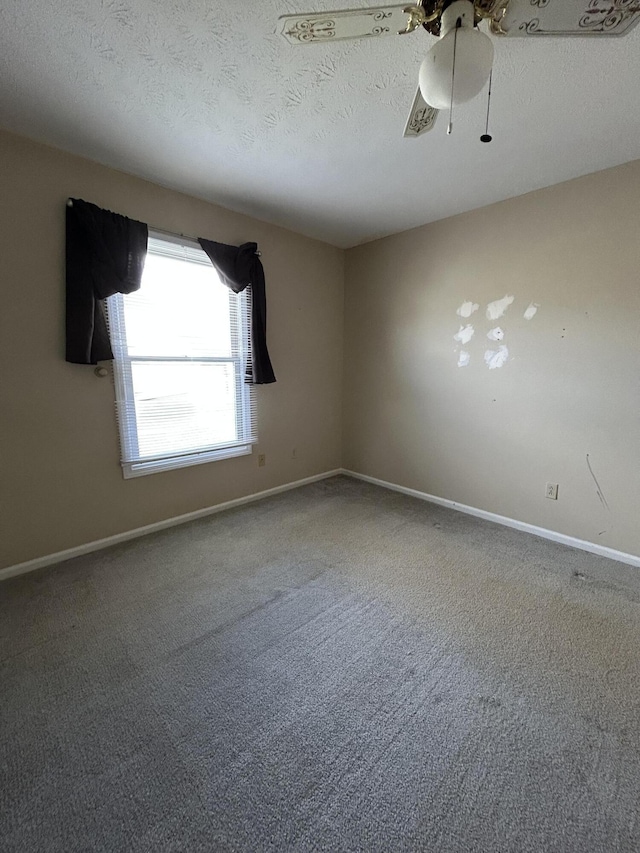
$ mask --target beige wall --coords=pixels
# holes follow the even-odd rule
[[[368,244],[347,252],[345,319],[344,465],[352,470],[627,552],[640,555],[640,165],[638,161]],[[503,367],[489,370],[484,361],[484,351],[497,348],[485,336],[492,327],[502,326],[511,358]],[[458,367],[454,333],[469,322],[476,332],[466,348],[471,358],[469,367]],[[510,294],[515,299],[503,318],[492,323],[485,318],[487,303]],[[467,321],[455,312],[466,299],[481,306]],[[559,483],[559,501],[544,499],[546,481]],[[587,464],[587,455],[609,507],[603,506]],[[537,315],[528,321],[522,316],[530,303],[540,303]]]
[[[1,286],[0,385],[2,402],[0,468],[0,568],[339,467],[341,460],[341,393],[344,253],[340,250],[9,134],[0,133]],[[64,238],[65,200],[69,196],[79,197],[163,229],[235,244],[254,239],[261,245],[267,281],[269,347],[278,383],[257,388],[259,412],[259,451],[266,454],[266,467],[257,468],[257,454],[124,481],[120,470],[112,381],[95,377],[92,368],[64,362]]]
[[[631,553],[640,554],[640,360],[638,342],[640,307],[640,241],[637,236],[640,199],[640,161],[348,250],[346,300],[343,306],[343,251],[9,134],[0,133],[1,249],[3,304],[0,341],[0,568],[322,472],[340,466]],[[266,467],[258,469],[255,455],[125,481],[120,472],[112,383],[95,377],[91,368],[64,362],[64,202],[71,194],[165,229],[235,243],[255,239],[261,246],[267,278],[270,350],[279,382],[257,389],[260,417],[260,451],[267,455]],[[500,325],[511,356],[503,368],[488,370],[483,358],[489,329]],[[488,322],[486,304],[507,294],[515,296],[503,319]],[[466,348],[456,344],[452,335],[469,322],[476,332]],[[469,319],[460,319],[455,310],[467,299],[481,306]],[[561,484],[557,503],[543,498],[546,481]],[[602,505],[587,466],[587,454],[609,507]],[[468,368],[456,366],[461,347],[472,356]],[[531,301],[541,306],[528,322],[522,315]],[[344,363],[344,421],[340,407]],[[343,319],[347,338],[343,361]]]

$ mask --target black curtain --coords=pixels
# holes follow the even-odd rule
[[[264,270],[257,252],[257,244],[252,242],[236,247],[199,238],[200,245],[210,259],[224,284],[237,294],[251,286],[252,305],[251,328],[251,361],[247,368],[246,381],[254,384],[268,384],[276,381],[267,348],[266,337],[266,296]]]
[[[147,251],[148,225],[102,209],[79,199],[71,199],[66,210],[66,360],[73,363],[92,364],[113,358],[104,311],[103,300],[117,292],[130,293],[139,289]]]

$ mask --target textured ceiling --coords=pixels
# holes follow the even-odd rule
[[[380,4],[355,0],[263,0],[244,4],[231,0],[4,0],[0,5],[0,125],[86,157],[344,247],[640,157],[640,26],[623,39],[494,39],[496,54],[492,108],[493,144],[481,145],[485,106],[482,98],[457,109],[453,136],[448,137],[443,115],[433,131],[419,139],[402,139],[402,131],[415,91],[419,64],[433,40],[423,30],[404,37],[292,46],[276,33],[280,14]]]

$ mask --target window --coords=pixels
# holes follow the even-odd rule
[[[114,373],[124,478],[250,453],[256,438],[254,388],[244,382],[249,346],[250,289],[236,295],[221,282],[211,262],[196,242],[150,233],[147,256],[140,290],[128,295],[116,294],[106,301],[114,359]]]

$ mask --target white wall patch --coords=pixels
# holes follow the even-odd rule
[[[487,334],[487,338],[493,341],[501,341],[504,337],[504,331],[500,327],[496,327],[490,330]]]
[[[472,325],[468,324],[466,327],[460,326],[459,331],[453,336],[455,340],[462,344],[467,344],[471,339],[474,335],[475,331]]]
[[[487,319],[492,320],[496,320],[504,316],[508,307],[514,302],[514,296],[505,295],[502,299],[489,303],[486,312]]]
[[[491,369],[501,368],[506,362],[509,356],[509,352],[507,346],[501,345],[497,351],[491,350],[487,350],[484,357],[487,366]]]
[[[540,304],[534,303],[530,303],[530,304],[524,313],[524,319],[529,320],[533,318],[536,314]]]
[[[466,301],[457,309],[456,313],[461,317],[466,318],[470,317],[473,313],[479,309],[479,304],[470,301]]]
[[[469,365],[470,361],[470,354],[466,351],[462,350],[459,355],[458,364],[459,367],[465,367]]]

